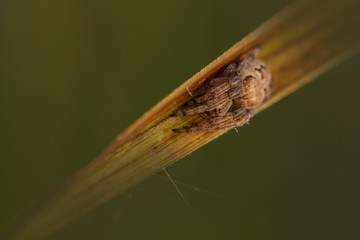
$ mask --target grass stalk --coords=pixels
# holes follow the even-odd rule
[[[182,118],[169,117],[183,102],[192,98],[188,92],[196,94],[206,80],[224,66],[246,55],[258,45],[264,44],[264,48],[258,57],[266,62],[273,75],[274,81],[272,96],[256,111],[261,111],[293,92],[314,79],[319,75],[356,53],[359,49],[360,35],[358,29],[360,21],[359,2],[352,0],[333,1],[317,0],[302,0],[295,2],[267,21],[228,50],[176,89],[131,125],[121,134],[94,160],[82,169],[53,195],[9,228],[5,239],[42,239],[82,215],[122,193],[198,148],[223,134],[228,130],[194,133],[174,133],[172,129],[180,127],[191,121],[202,121],[198,116]]]

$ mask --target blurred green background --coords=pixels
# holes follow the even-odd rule
[[[282,0],[165,1],[65,0],[59,1],[1,0],[0,5],[0,213],[0,226],[51,192],[79,169],[90,161],[119,133],[171,91],[290,2]],[[167,168],[173,178],[187,185],[178,184],[193,209],[188,209],[164,174],[160,173],[67,226],[48,238],[49,240],[72,239],[342,239],[360,239],[359,227],[360,153],[359,73],[360,59],[359,54],[319,77],[313,82],[252,119],[249,124],[239,129],[239,133],[232,131]]]

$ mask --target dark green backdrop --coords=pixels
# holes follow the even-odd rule
[[[279,0],[171,1],[67,0],[1,0],[0,5],[0,214],[0,225],[42,198],[92,159],[119,133],[163,97],[267,19],[290,2]],[[188,209],[169,182],[160,173],[128,192],[90,213],[48,238],[52,240],[69,239],[281,239],[356,239],[360,237],[358,230],[360,210],[359,203],[360,177],[359,76],[360,56],[357,55],[252,119],[249,124],[239,129],[239,133],[232,131],[169,167],[168,171],[178,181],[211,191],[211,194],[193,187],[178,185],[193,208]]]

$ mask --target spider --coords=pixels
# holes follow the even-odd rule
[[[206,123],[195,124],[172,130],[177,133],[190,132],[203,132],[236,127],[241,126],[248,122],[251,116],[255,113],[255,109],[261,105],[271,94],[272,76],[270,71],[264,62],[255,58],[260,49],[257,49],[240,62],[236,62],[230,63],[227,67],[214,77],[209,78],[205,84],[204,91],[198,96],[189,101],[181,107],[174,113],[170,116],[178,117],[194,115],[198,114],[206,120]]]

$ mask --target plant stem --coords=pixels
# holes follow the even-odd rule
[[[274,80],[272,97],[257,110],[259,112],[293,92],[319,75],[357,52],[359,48],[360,36],[358,29],[360,21],[359,2],[353,0],[331,1],[320,0],[316,1],[305,0],[295,2],[259,27],[175,90],[135,122],[119,136],[93,161],[82,169],[57,192],[10,228],[7,237],[11,239],[30,239],[37,240],[47,236],[78,217],[122,193],[198,148],[223,134],[226,130],[208,132],[186,133],[174,133],[171,129],[178,128],[191,121],[201,121],[199,117],[174,118],[169,116],[182,103],[190,99],[189,91],[194,93],[200,89],[209,77],[231,62],[243,57],[260,44],[266,45],[258,57],[265,61],[272,73]]]

